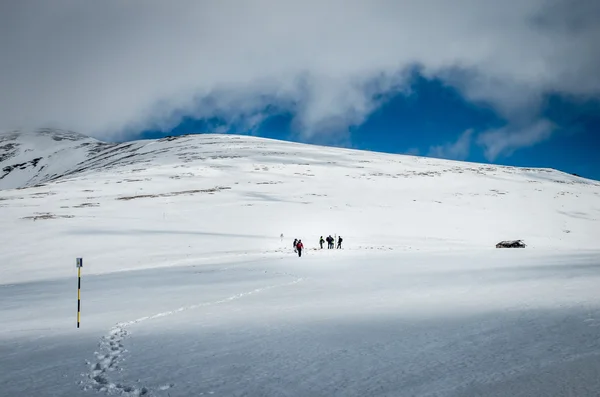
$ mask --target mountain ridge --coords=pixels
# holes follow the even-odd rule
[[[168,144],[155,154],[163,154],[169,152],[169,144],[177,145],[181,142],[189,142],[207,144],[206,137],[221,139],[235,138],[249,140],[259,144],[271,143],[285,146],[290,150],[300,148],[312,148],[328,152],[349,153],[395,158],[399,161],[409,158],[428,159],[439,164],[478,167],[485,167],[505,170],[556,174],[562,183],[588,183],[600,185],[597,181],[551,168],[518,167],[414,156],[401,154],[383,153],[357,149],[337,148],[284,141],[273,139],[227,134],[191,134],[172,136],[156,139],[147,139],[118,143],[103,142],[91,137],[71,131],[52,129],[40,129],[33,131],[13,131],[0,134],[0,189],[23,188],[58,180],[82,172],[98,168],[104,169],[110,165],[105,160],[112,159],[115,164],[123,163],[123,160],[135,158],[143,148],[153,144]]]

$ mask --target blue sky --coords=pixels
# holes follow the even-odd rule
[[[597,151],[600,146],[600,101],[575,101],[559,96],[545,96],[541,115],[555,124],[557,128],[548,139],[529,147],[524,147],[491,160],[485,156],[484,150],[474,138],[479,132],[502,127],[508,123],[492,107],[475,104],[464,99],[458,91],[436,79],[428,79],[418,76],[412,81],[410,93],[397,94],[375,111],[360,125],[351,126],[340,134],[325,134],[304,138],[294,130],[293,123],[294,114],[289,112],[274,112],[261,123],[249,130],[234,124],[227,126],[227,133],[244,134],[286,140],[401,154],[412,154],[477,162],[530,167],[548,167],[594,179],[600,180],[600,162]],[[146,130],[139,133],[140,138],[158,138],[170,135],[212,132],[225,122],[216,118],[186,118],[173,128],[162,130]],[[470,140],[464,141],[459,150],[451,150],[463,133],[469,130],[473,132]],[[435,146],[443,147],[436,151]]]

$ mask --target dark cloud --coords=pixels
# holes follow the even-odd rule
[[[467,99],[493,106],[511,125],[536,126],[542,96],[549,91],[580,97],[597,97],[600,90],[599,30],[597,1],[526,0],[513,3],[490,0],[430,0],[408,1],[384,0],[247,0],[195,1],[111,0],[84,2],[74,0],[36,1],[21,0],[0,3],[0,53],[3,57],[0,78],[0,129],[54,125],[109,139],[127,129],[176,126],[182,116],[219,117],[251,126],[265,118],[264,108],[272,103],[295,114],[294,125],[306,136],[343,131],[348,125],[359,124],[391,95],[408,90],[408,69],[417,65],[425,76],[440,78],[459,89]],[[518,129],[510,129],[510,148],[519,145]],[[502,152],[487,146],[489,153]]]

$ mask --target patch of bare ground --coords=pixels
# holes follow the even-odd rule
[[[193,177],[196,175],[192,173],[183,173],[185,174],[181,174],[170,176],[168,177],[171,179],[181,179],[183,177]]]
[[[24,200],[25,198],[26,197],[18,196],[13,196],[11,197],[0,197],[0,200]]]
[[[207,157],[214,160],[218,159],[232,159],[243,158],[243,156],[235,155],[215,155]]]
[[[100,205],[99,203],[95,203],[87,202],[88,203],[83,203],[79,205],[73,206],[73,208],[78,208],[95,207],[99,207]]]
[[[174,196],[190,194],[204,193],[213,194],[220,191],[224,190],[231,189],[230,187],[214,187],[216,188],[191,190],[175,192],[156,194],[139,195],[131,196],[126,196],[117,198],[117,200],[128,200],[144,198],[172,197]]]
[[[46,197],[51,195],[55,195],[58,193],[52,192],[40,192],[38,193],[34,193],[30,195],[30,197],[35,198],[41,198]]]
[[[37,215],[34,215],[21,218],[24,219],[31,219],[35,221],[39,219],[42,220],[50,219],[67,218],[72,218],[75,216],[71,215],[58,215],[50,213],[34,213]]]

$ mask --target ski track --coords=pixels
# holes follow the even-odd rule
[[[146,321],[173,315],[182,312],[219,304],[227,303],[251,295],[263,292],[267,290],[297,284],[305,279],[301,277],[294,276],[295,280],[290,282],[268,286],[237,294],[221,300],[207,302],[181,307],[175,310],[167,311],[125,322],[117,323],[99,342],[100,351],[93,352],[96,358],[96,362],[90,363],[90,373],[81,375],[88,378],[87,382],[79,382],[84,385],[84,390],[94,390],[108,394],[115,394],[130,397],[151,396],[151,388],[133,384],[135,382],[117,383],[110,381],[110,373],[124,370],[119,364],[123,358],[123,354],[127,351],[124,346],[124,340],[129,334],[127,327]],[[159,390],[166,390],[174,386],[173,383],[158,387]],[[291,276],[293,275],[285,273],[276,273]]]

